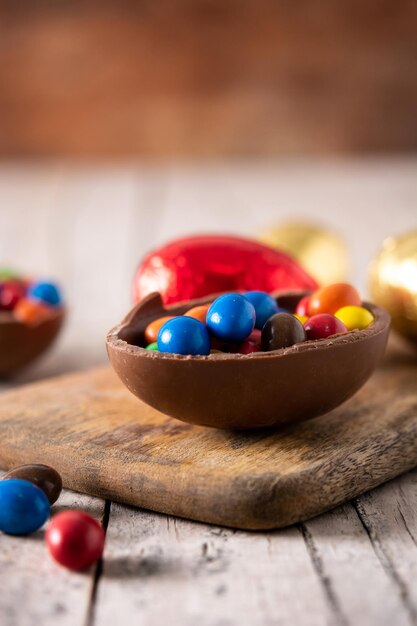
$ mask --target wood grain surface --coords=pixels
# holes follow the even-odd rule
[[[72,489],[174,515],[237,528],[262,529],[281,527],[307,519],[351,498],[417,465],[417,363],[405,354],[391,349],[382,367],[353,399],[325,416],[285,430],[236,433],[189,425],[165,416],[133,397],[107,368],[55,379],[4,394],[0,400],[0,463],[4,468],[34,461],[50,464],[62,474],[65,486]]]

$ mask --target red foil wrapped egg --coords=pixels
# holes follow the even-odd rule
[[[134,302],[138,302],[148,294],[156,291],[160,292],[165,305],[198,298],[211,294],[226,292],[259,290],[269,292],[280,290],[305,290],[311,291],[317,289],[317,283],[292,259],[288,255],[252,240],[228,236],[205,235],[184,238],[173,241],[147,255],[138,268],[133,281],[132,290]]]

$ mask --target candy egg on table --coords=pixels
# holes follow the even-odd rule
[[[3,476],[1,480],[7,480],[15,478],[26,480],[40,488],[46,495],[51,505],[57,501],[62,491],[62,480],[60,474],[52,467],[42,464],[26,464],[12,469]]]
[[[104,548],[105,538],[104,530],[96,519],[81,511],[75,510],[69,510],[56,514],[49,524],[46,533],[46,543],[51,555],[58,563],[67,568],[76,571],[81,571],[86,569],[96,562],[101,556]]]
[[[30,363],[49,347],[58,334],[64,321],[65,311],[59,290],[55,284],[42,282],[35,283],[14,274],[13,278],[0,281],[0,377],[10,375]]]
[[[47,496],[44,491],[34,484],[26,480],[15,478],[0,481],[0,531],[13,535],[24,535],[32,533],[41,528],[50,515],[50,504]]]
[[[248,337],[254,329],[256,317],[256,313],[255,308],[252,303],[243,296],[235,293],[229,293],[216,298],[210,307],[207,313],[206,323],[210,331],[218,338],[224,341],[237,342],[242,341]]]
[[[107,350],[111,364],[123,383],[141,400],[159,411],[186,422],[219,428],[246,429],[294,423],[320,415],[339,405],[358,390],[370,376],[384,352],[389,330],[389,317],[383,308],[367,303],[361,303],[374,317],[373,323],[365,329],[336,335],[320,341],[300,341],[289,346],[269,350],[239,353],[242,342],[252,341],[254,329],[239,343],[228,344],[233,350],[217,352],[198,356],[148,350],[144,332],[150,321],[167,315],[182,316],[192,307],[214,303],[217,297],[211,296],[167,307],[159,294],[151,294],[135,306],[122,322],[109,331],[106,338]],[[300,332],[299,338],[303,338],[303,325],[292,315],[305,292],[280,292],[273,295],[279,307],[289,312],[277,314],[291,317],[291,326]],[[320,385],[316,376],[311,376],[312,372],[319,373]],[[260,341],[258,333],[253,344]],[[251,329],[248,323],[245,334]]]

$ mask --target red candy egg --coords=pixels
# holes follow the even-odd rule
[[[304,326],[308,340],[315,340],[327,338],[332,335],[344,333],[348,332],[346,326],[337,318],[330,314],[317,314],[308,319]]]
[[[103,552],[105,537],[103,529],[99,523],[91,516],[81,511],[69,510],[60,513],[54,516],[49,525],[46,532],[46,543],[51,554],[56,561],[68,569],[79,571],[86,569],[100,558]]]
[[[132,286],[133,298],[136,303],[152,292],[159,291],[165,304],[195,299],[211,294],[228,292],[261,290],[269,293],[280,289],[313,290],[317,288],[317,284],[295,261],[285,254],[252,240],[226,236],[197,236],[176,240],[150,253],[138,267]]]
[[[253,342],[248,339],[249,340],[244,341],[239,347],[238,352],[241,354],[249,354],[261,351],[261,347],[256,343]]]
[[[310,296],[305,296],[299,301],[295,310],[295,312],[298,316],[303,317],[308,317],[308,309],[310,298]]]
[[[25,295],[26,291],[25,286],[21,281],[15,280],[10,280],[2,283],[0,290],[0,310],[13,310],[17,304]]]
[[[249,341],[256,344],[261,345],[261,339],[262,331],[259,329],[254,329],[251,333],[247,339],[247,341]]]
[[[341,308],[345,306],[361,306],[362,302],[358,292],[352,285],[345,283],[336,283],[319,289],[310,296],[308,307],[308,315],[311,316],[321,313],[333,314]]]

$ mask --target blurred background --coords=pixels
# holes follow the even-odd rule
[[[414,151],[417,146],[417,3],[413,0],[236,0],[139,0],[99,1],[1,0],[0,7],[0,154],[5,157],[58,156],[109,158],[129,156],[151,158],[287,155]]]
[[[188,0],[92,1],[0,1],[0,265],[13,266],[27,274],[59,279],[71,312],[59,346],[17,381],[29,380],[105,361],[103,334],[130,308],[130,283],[137,262],[149,249],[179,235],[206,231],[235,233],[255,237],[277,224],[294,219],[336,232],[347,246],[350,278],[366,293],[368,264],[385,238],[417,228],[417,2],[410,0]]]

